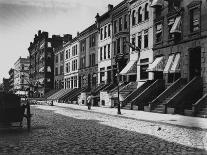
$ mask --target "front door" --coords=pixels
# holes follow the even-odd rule
[[[194,78],[196,76],[201,76],[201,49],[200,47],[196,47],[196,48],[191,49],[189,53],[189,78],[190,80]]]

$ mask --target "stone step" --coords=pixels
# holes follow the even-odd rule
[[[203,118],[207,118],[207,115],[198,114],[195,116]]]
[[[207,111],[199,111],[198,114],[201,115],[207,115]]]
[[[157,113],[164,113],[164,111],[160,110],[152,110],[152,112]]]

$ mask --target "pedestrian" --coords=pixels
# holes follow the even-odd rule
[[[92,100],[92,95],[91,92],[87,98],[87,102],[88,110],[91,110]]]

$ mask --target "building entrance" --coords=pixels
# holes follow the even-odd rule
[[[189,52],[189,78],[190,80],[194,78],[196,76],[201,76],[201,48],[199,47],[198,47],[191,49]]]

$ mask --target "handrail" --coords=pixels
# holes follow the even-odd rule
[[[149,104],[150,111],[154,109],[156,105],[158,105],[160,103],[171,94],[177,90],[182,84],[187,82],[187,80],[188,79],[180,78],[178,79],[170,86],[156,98]]]
[[[193,108],[192,108],[194,116],[196,115],[199,110],[200,110],[202,104],[203,105],[205,103],[207,103],[207,94],[203,95],[194,105],[193,103]]]
[[[136,96],[142,92],[151,84],[152,84],[152,81],[146,81],[145,83],[138,88],[132,92],[126,97],[122,103],[122,106],[124,106],[130,101],[136,97]]]
[[[165,85],[164,87],[164,80],[161,80],[159,79],[154,82],[148,87],[140,94],[133,100],[129,103],[131,103],[131,107],[133,107],[133,106],[136,102],[139,108],[139,106],[144,106],[145,104],[150,102],[150,100],[154,99],[155,96],[160,94],[164,89]]]
[[[178,92],[166,103],[164,104],[165,106],[165,112],[166,114],[167,107],[171,107],[176,108],[178,105],[179,101],[183,100],[186,96],[187,95],[189,94],[189,91],[193,91],[191,90],[195,91],[201,87],[201,78],[199,77],[194,77],[191,81]]]

